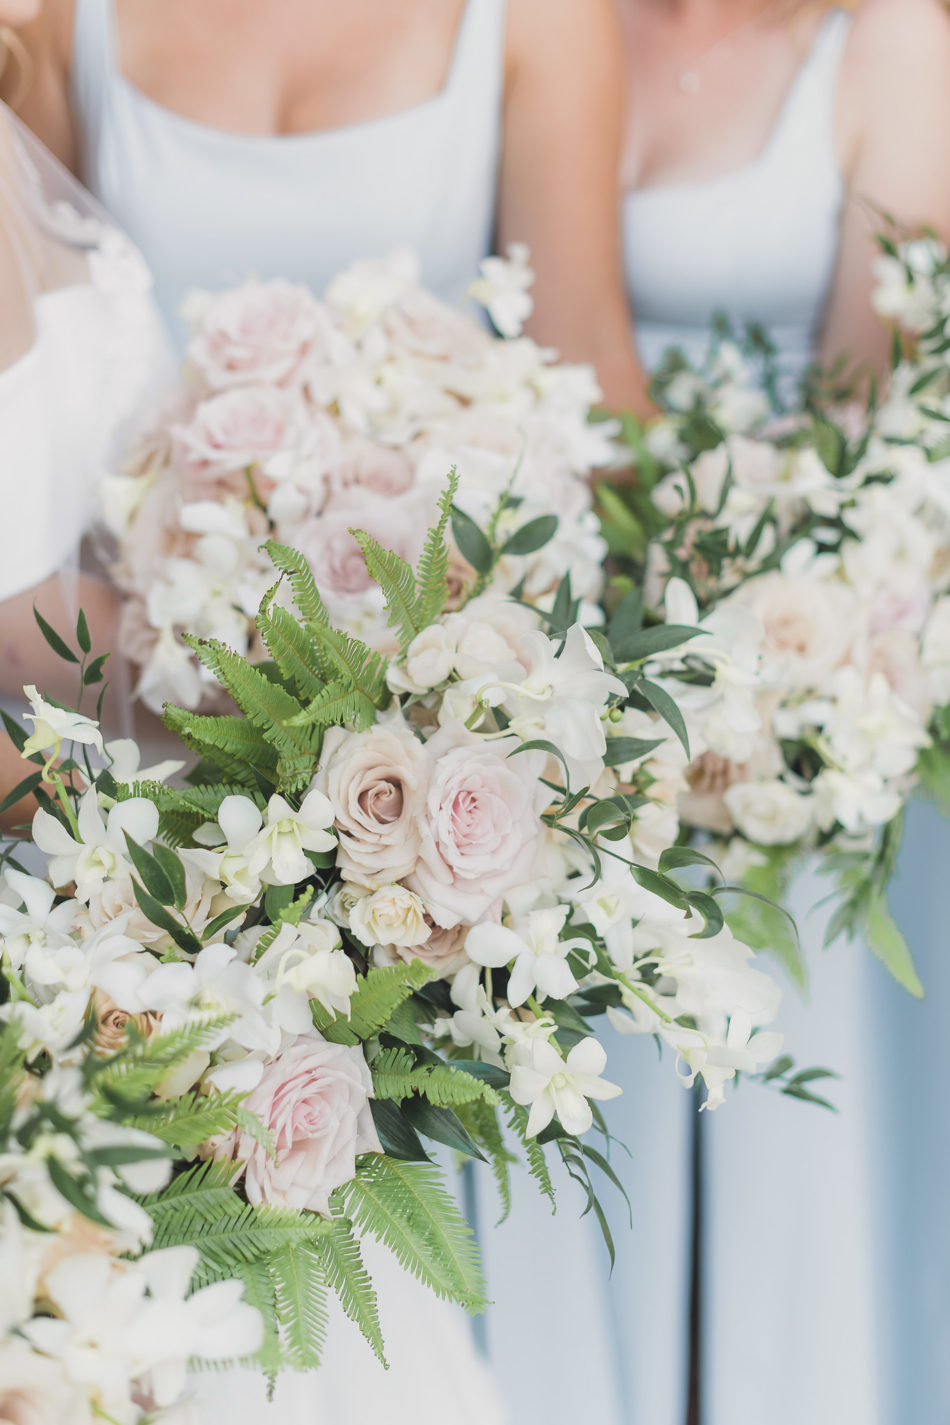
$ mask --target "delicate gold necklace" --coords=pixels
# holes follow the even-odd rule
[[[682,94],[692,97],[700,93],[702,89],[702,81],[701,70],[718,52],[747,31],[764,22],[778,7],[780,0],[773,0],[760,11],[749,17],[730,29],[709,47],[699,52],[686,67],[678,71],[675,78],[675,86]]]

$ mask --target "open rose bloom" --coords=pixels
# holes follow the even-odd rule
[[[576,596],[597,598],[604,550],[585,477],[613,459],[612,424],[588,425],[599,392],[591,370],[555,364],[552,355],[518,333],[531,306],[526,252],[518,248],[509,264],[497,259],[475,284],[466,309],[451,309],[420,287],[414,260],[402,252],[385,261],[358,263],[335,279],[321,299],[301,285],[250,281],[217,297],[195,295],[188,304],[194,325],[181,386],[155,415],[151,427],[130,456],[126,474],[108,479],[103,514],[120,544],[115,574],[126,597],[119,644],[139,670],[137,694],[156,711],[168,700],[194,709],[220,700],[214,683],[181,642],[181,633],[222,638],[243,654],[262,655],[252,620],[272,573],[259,545],[268,536],[303,551],[319,579],[320,591],[335,622],[377,648],[393,648],[380,590],[369,576],[351,530],[358,526],[414,564],[449,468],[459,470],[458,505],[482,524],[506,491],[501,526],[508,538],[555,510],[562,518],[542,552],[530,537],[495,565],[490,584],[505,591],[523,583],[530,599],[547,599],[569,567]],[[450,554],[459,583],[472,574],[465,538]],[[487,307],[503,336],[492,336],[475,303]]]

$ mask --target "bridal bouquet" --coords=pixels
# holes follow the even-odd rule
[[[860,930],[898,979],[914,993],[922,993],[908,949],[887,913],[885,893],[899,846],[904,804],[921,777],[947,784],[950,687],[950,497],[948,493],[950,263],[934,244],[888,245],[881,263],[878,310],[902,320],[915,339],[895,340],[894,368],[886,393],[862,406],[817,393],[802,413],[780,416],[746,375],[738,347],[726,342],[703,374],[671,361],[659,384],[671,415],[639,442],[651,490],[636,528],[653,536],[642,556],[650,599],[673,623],[700,623],[716,642],[724,625],[743,629],[762,651],[761,679],[747,723],[709,729],[689,687],[673,688],[690,730],[693,758],[680,772],[675,804],[683,825],[728,841],[718,858],[744,886],[780,901],[805,853],[819,849],[838,885],[827,938]],[[800,974],[793,937],[746,899],[729,922],[754,944],[783,942],[793,972]]]
[[[672,874],[706,858],[663,842],[648,760],[659,752],[661,716],[685,736],[677,705],[645,672],[649,661],[696,630],[642,625],[636,598],[618,608],[606,633],[587,633],[566,577],[545,613],[497,593],[453,590],[447,530],[458,477],[452,477],[415,569],[361,528],[354,535],[392,633],[390,659],[336,625],[303,554],[268,541],[271,576],[253,626],[267,656],[256,665],[217,639],[185,638],[239,710],[211,715],[169,706],[165,720],[199,760],[183,785],[168,785],[177,764],[141,771],[133,744],[103,744],[95,721],[31,695],[33,735],[9,727],[35,768],[13,795],[38,794],[32,849],[47,856],[46,876],[6,868],[0,898],[3,1097],[0,1103],[0,1251],[23,1286],[5,1297],[0,1357],[29,1391],[63,1400],[61,1419],[137,1422],[178,1398],[184,1357],[252,1356],[269,1371],[319,1362],[330,1290],[382,1358],[383,1341],[359,1240],[375,1236],[434,1291],[476,1312],[484,1298],[474,1239],[430,1153],[433,1142],[490,1162],[504,1200],[515,1146],[553,1200],[548,1149],[558,1156],[603,1221],[590,1171],[616,1172],[585,1135],[602,1123],[597,1103],[619,1093],[591,1024],[606,1013],[619,1028],[655,1034],[673,1049],[682,1082],[704,1081],[712,1108],[737,1071],[768,1073],[782,1038],[769,1030],[779,994],[724,923],[717,890],[695,890]],[[710,715],[731,716],[726,660],[697,651],[688,666]],[[79,665],[84,687],[102,677],[81,619],[76,652],[49,629],[52,645]],[[481,531],[492,569],[507,556],[500,518]],[[652,865],[634,854],[639,835],[652,845]],[[786,1092],[809,1094],[779,1066]]]
[[[322,301],[287,281],[249,282],[218,297],[194,296],[190,304],[193,329],[182,383],[132,458],[128,474],[107,480],[102,513],[119,540],[118,583],[127,596],[119,647],[141,669],[137,694],[156,711],[169,699],[190,708],[215,704],[216,680],[183,643],[182,632],[220,639],[252,659],[266,656],[253,619],[272,572],[260,545],[267,536],[300,550],[319,576],[321,593],[336,624],[382,652],[393,647],[379,588],[370,578],[350,529],[357,525],[414,563],[449,467],[461,475],[451,533],[450,580],[457,587],[479,567],[485,551],[478,532],[496,511],[503,553],[491,572],[491,586],[548,606],[561,576],[570,568],[575,595],[597,599],[604,551],[584,476],[612,458],[611,426],[589,424],[589,411],[600,394],[590,368],[565,366],[517,332],[531,307],[526,252],[515,247],[510,262],[489,258],[471,290],[505,336],[495,338],[480,321],[439,301],[419,285],[412,255],[356,264],[331,283]]]

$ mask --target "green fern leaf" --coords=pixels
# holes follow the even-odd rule
[[[418,628],[425,628],[434,623],[442,612],[448,599],[448,550],[445,537],[459,483],[459,475],[454,466],[448,478],[448,485],[439,502],[440,515],[436,525],[429,530],[416,572],[417,598],[415,610],[415,622]]]
[[[199,640],[186,635],[185,642],[193,649],[204,664],[230,693],[247,718],[263,733],[265,739],[284,757],[290,758],[311,756],[315,762],[319,749],[319,739],[311,732],[299,726],[300,704],[287,690],[269,680],[263,672],[216,640]]]
[[[179,847],[190,842],[196,829],[204,823],[216,820],[220,804],[225,797],[232,794],[248,795],[256,789],[253,773],[249,773],[249,784],[212,783],[179,790],[149,781],[118,785],[117,800],[124,800],[134,796],[142,796],[153,802],[160,811],[160,835],[170,845]]]
[[[307,630],[285,609],[279,606],[271,606],[274,591],[270,590],[261,602],[256,622],[267,647],[284,678],[294,685],[303,700],[312,699],[322,690],[324,683],[319,652]]]
[[[343,681],[338,680],[330,683],[312,700],[307,709],[307,724],[323,728],[338,725],[354,724],[362,727],[375,719],[375,710],[367,701],[362,694]]]
[[[460,1119],[489,1161],[501,1201],[502,1213],[498,1223],[505,1221],[510,1214],[512,1201],[510,1165],[520,1162],[518,1156],[507,1147],[497,1113],[489,1103],[476,1100],[457,1109]]]
[[[311,1246],[300,1245],[293,1248],[283,1248],[275,1253],[269,1263],[280,1327],[280,1339],[287,1360],[293,1369],[304,1370],[319,1367],[327,1331],[326,1286],[322,1274],[320,1258]]]
[[[364,643],[330,627],[315,626],[311,631],[327,662],[334,671],[334,677],[328,681],[337,682],[355,696],[356,717],[352,720],[360,727],[371,725],[375,720],[376,713],[387,706],[391,697],[386,681],[387,661],[382,655],[368,648]],[[293,719],[293,726],[304,726],[323,719],[323,705],[319,697]]]
[[[344,1312],[356,1323],[381,1363],[386,1366],[383,1340],[379,1320],[376,1294],[362,1258],[358,1241],[353,1235],[347,1222],[342,1219],[335,1219],[333,1225],[334,1230],[320,1241],[317,1248],[325,1281],[336,1293]]]
[[[146,1040],[131,1039],[120,1052],[96,1065],[92,1071],[90,1088],[94,1096],[94,1111],[103,1112],[120,1104],[129,1112],[147,1112],[147,1101],[174,1070],[194,1054],[206,1049],[214,1043],[231,1020],[230,1015],[209,1016]]]
[[[417,621],[417,608],[418,594],[415,577],[409,564],[394,551],[387,550],[377,541],[362,531],[354,528],[351,532],[359,545],[368,571],[382,591],[387,608],[389,626],[399,629],[399,648],[403,654],[422,627]]]
[[[230,1132],[236,1125],[242,1098],[237,1093],[204,1095],[192,1090],[181,1098],[165,1105],[156,1112],[150,1112],[131,1119],[132,1125],[149,1132],[164,1142],[190,1154],[210,1138]]]
[[[498,1096],[489,1084],[449,1065],[417,1064],[412,1055],[402,1048],[383,1049],[372,1062],[372,1070],[375,1097],[400,1100],[417,1093],[436,1105],[442,1107],[453,1107],[479,1099],[491,1104],[498,1103]]]
[[[263,547],[274,565],[289,581],[297,609],[311,633],[315,624],[329,625],[329,615],[317,588],[313,573],[305,557],[298,551],[274,541],[267,541]]]
[[[223,772],[224,776],[246,788],[255,788],[254,768],[259,768],[266,773],[272,773],[276,765],[274,750],[256,727],[247,719],[234,716],[212,716],[200,715],[169,704],[163,712],[163,723],[193,752],[211,762]]]
[[[360,1162],[356,1177],[333,1195],[339,1210],[362,1232],[368,1232],[387,1245],[404,1267],[443,1298],[453,1299],[474,1315],[487,1305],[481,1268],[473,1233],[445,1185],[440,1170],[432,1165],[399,1161],[377,1154],[368,1154]]]
[[[518,1137],[524,1149],[529,1170],[543,1193],[552,1204],[552,1212],[556,1211],[556,1196],[543,1146],[535,1138],[527,1135],[528,1111],[513,1101],[508,1094],[504,1094],[503,1098],[506,1104],[506,1112],[509,1124]]]
[[[350,1001],[349,1028],[362,1040],[371,1037],[386,1025],[395,1010],[416,990],[434,978],[435,972],[431,966],[417,960],[407,964],[372,968],[361,980],[358,988]]]

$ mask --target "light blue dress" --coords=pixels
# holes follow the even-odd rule
[[[842,1112],[835,1117],[753,1085],[743,1085],[718,1112],[702,1117],[702,1397],[704,1425],[893,1425],[917,1416],[887,1413],[887,1254],[883,1195],[878,1065],[884,1047],[869,1015],[884,972],[861,944],[822,951],[825,914],[815,906],[829,889],[812,871],[804,873],[793,892],[812,983],[807,1004],[788,988],[780,1023],[800,1065],[827,1065],[844,1075],[834,1091]],[[836,8],[823,21],[762,152],[753,163],[711,181],[658,187],[628,194],[624,214],[628,280],[643,359],[653,366],[669,346],[680,345],[694,362],[703,360],[714,313],[724,310],[737,328],[761,323],[777,345],[782,382],[790,395],[815,352],[836,263],[845,192],[833,144],[837,81],[851,21]],[[641,1132],[647,1162],[657,1149],[667,1185],[665,1213],[656,1219],[655,1186],[644,1172],[632,1178],[637,1222],[652,1226],[656,1252],[643,1254],[628,1274],[616,1273],[611,1296],[626,1343],[643,1331],[643,1289],[664,1318],[647,1320],[656,1337],[673,1342],[654,1358],[654,1370],[678,1372],[679,1388],[660,1403],[644,1405],[643,1364],[628,1372],[629,1419],[637,1425],[682,1425],[689,1281],[686,1249],[675,1240],[676,1225],[689,1221],[689,1141],[695,1110],[685,1095],[675,1104],[676,1085],[664,1082],[646,1105],[629,1096],[606,1105],[612,1128],[634,1147]],[[630,1084],[640,1070],[630,1059]]]

